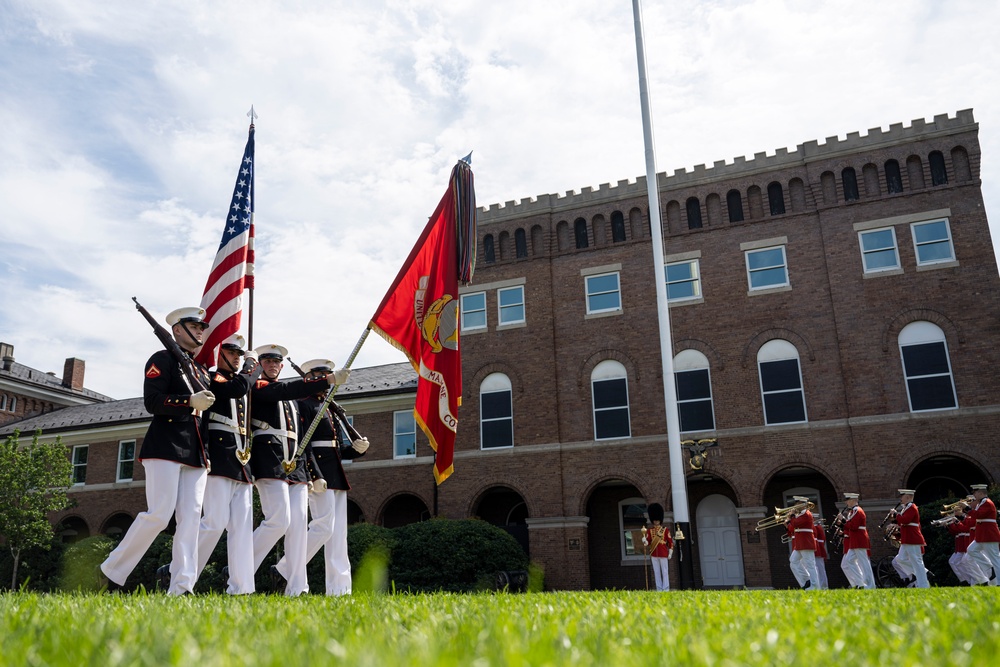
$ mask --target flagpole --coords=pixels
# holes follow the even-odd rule
[[[684,467],[682,457],[673,364],[673,358],[669,312],[664,273],[663,229],[660,215],[659,196],[649,98],[640,0],[632,0],[639,81],[641,111],[643,127],[648,200],[653,252],[656,295],[668,445],[668,453],[675,526],[686,539],[679,536],[681,553],[679,572],[681,589],[693,586],[693,571],[690,545],[691,539],[689,511]]]

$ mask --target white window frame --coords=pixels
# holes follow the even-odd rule
[[[858,236],[859,246],[862,258],[863,270],[864,274],[871,274],[899,270],[901,267],[897,241],[894,226],[859,231]],[[870,250],[866,250],[864,244],[864,236],[888,231],[891,235],[892,243],[891,247],[884,247]],[[895,260],[895,264],[891,266],[886,266],[873,268],[869,268],[867,260],[869,255],[883,252],[892,249]]]
[[[86,484],[86,473],[88,461],[84,461],[83,463],[78,462],[78,451],[86,452],[89,461],[89,445],[77,445],[72,448],[71,461],[73,468],[71,475],[71,479],[73,482],[72,486],[82,486]],[[77,470],[82,467],[83,473],[83,481],[76,482]]]
[[[950,352],[944,332],[935,324],[924,321],[917,321],[909,324],[901,330],[898,339],[900,358],[910,412],[919,413],[954,410],[959,407],[954,379],[954,374],[950,359]],[[948,369],[947,373],[919,376],[908,376],[903,353],[903,347],[926,344],[939,343],[943,345]],[[919,409],[914,409],[910,388],[910,381],[936,377],[944,377],[946,374],[949,379],[954,405],[950,406]]]
[[[526,308],[523,285],[515,286],[497,289],[497,299],[498,327],[502,327],[523,324],[526,322]],[[520,319],[506,319],[504,313],[505,309],[509,310],[520,307],[521,313]],[[513,303],[503,304],[504,295],[508,293],[513,293],[515,292],[519,293],[519,301]]]
[[[136,458],[136,440],[132,439],[128,439],[119,441],[118,446],[117,462],[116,467],[116,482],[131,482],[134,478],[134,469]],[[123,458],[123,452],[124,446],[129,443],[132,445],[132,458],[129,459]],[[132,475],[128,477],[122,476],[122,466],[127,463],[132,464]]]
[[[12,395],[9,399],[8,407],[8,411],[12,413],[16,412],[17,404],[17,397]]]
[[[698,300],[703,298],[701,286],[700,267],[700,259],[690,259],[682,261],[669,262],[664,265],[664,278],[667,291],[667,299],[669,303],[680,303],[693,300]],[[691,264],[693,277],[681,280],[670,281],[668,274],[668,267]],[[684,283],[693,283],[694,287],[694,294],[690,296],[671,298],[669,293],[671,284],[681,284]]]
[[[583,276],[585,279],[585,289],[586,311],[587,315],[621,312],[623,311],[622,302],[620,272],[618,271],[609,272]],[[606,295],[607,294],[616,294],[618,302],[617,306],[609,308],[591,309],[591,297]],[[615,276],[616,286],[614,290],[592,291],[590,285],[592,280],[608,277],[609,276]]]
[[[415,417],[412,410],[393,411],[393,459],[408,459],[416,457],[416,434],[417,426]],[[413,441],[413,452],[406,454],[399,454],[399,437],[412,435]],[[413,423],[413,431],[403,431],[399,430],[399,418],[407,414]]]
[[[604,360],[597,365],[591,375],[591,388],[592,408],[593,430],[595,441],[604,441],[631,438],[631,415],[627,371],[621,363],[613,360]],[[602,408],[596,408],[596,393],[593,385],[598,382],[624,380],[625,386],[625,404]],[[625,409],[628,430],[626,434],[598,438],[597,413],[612,410],[620,410]]]
[[[749,292],[753,292],[778,289],[786,287],[790,287],[790,282],[786,249],[784,244],[751,249],[744,250]],[[780,267],[784,273],[784,281],[780,284],[771,284],[755,287],[753,284],[753,274],[775,269]],[[780,250],[781,256],[781,263],[752,269],[750,263],[750,257],[753,255],[774,250],[776,249]]]
[[[773,339],[764,345],[758,352],[757,362],[759,386],[761,391],[762,407],[765,425],[780,425],[808,423],[808,414],[804,388],[801,359],[797,349],[791,342],[781,339]],[[761,371],[761,364],[792,360],[796,360],[799,382],[799,387],[795,389],[788,389],[774,390],[765,392],[763,385],[763,377]],[[796,390],[801,396],[803,419],[798,421],[769,422],[765,396],[783,393],[791,393]]]
[[[940,218],[911,223],[910,228],[917,267],[929,266],[946,263],[955,262],[956,258],[953,239],[950,229],[950,222],[948,217]],[[938,223],[944,223],[946,234],[946,238],[933,241],[918,243],[917,238],[917,228]],[[922,261],[920,257],[920,248],[934,244],[939,244],[946,241],[950,252],[950,257],[940,259],[926,260]]]
[[[481,450],[488,451],[512,448],[514,443],[512,392],[512,386],[508,377],[502,373],[492,373],[486,377],[480,385],[480,444]],[[510,423],[511,441],[509,445],[503,445],[486,447],[484,440],[484,424],[488,422],[499,422],[506,421]],[[483,396],[489,394],[498,394],[507,393],[510,409],[510,417],[483,418]]]
[[[0,394],[0,411],[6,411],[7,407],[8,397],[4,394]]]
[[[641,543],[638,545],[633,545],[633,554],[628,554],[628,542],[631,537],[631,529],[626,530],[624,518],[624,510],[626,506],[640,506],[644,508],[642,515],[644,520],[648,520],[648,506],[644,498],[631,497],[622,500],[618,504],[618,509],[617,513],[619,526],[619,538],[622,561],[642,561],[645,557]]]
[[[485,291],[481,291],[460,295],[461,329],[463,332],[484,330],[488,328],[488,322],[487,299]],[[483,325],[471,326],[467,325],[467,315],[482,312]],[[473,297],[482,297],[482,308],[468,308],[466,304],[467,299],[471,299]]]

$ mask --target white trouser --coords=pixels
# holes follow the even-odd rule
[[[854,587],[862,586],[867,589],[875,589],[876,585],[867,549],[859,548],[857,549],[849,549],[843,557],[841,566],[851,586]]]
[[[226,592],[233,595],[248,594],[255,592],[253,558],[252,485],[219,476],[209,476],[205,493],[203,515],[200,526],[198,542],[198,577],[206,565],[223,531],[227,531],[227,554],[229,573]]]
[[[260,497],[264,520],[253,533],[254,572],[258,569],[265,558],[280,538],[284,536],[284,549],[288,564],[285,595],[296,596],[308,591],[306,568],[307,562],[305,557],[307,538],[308,508],[308,487],[304,484],[289,484],[282,480],[263,479],[255,482]]]
[[[987,579],[973,555],[967,552],[958,554],[962,557],[957,564],[958,569],[956,573],[960,572],[964,574],[967,581],[971,584],[977,584]]]
[[[997,585],[1000,574],[1000,543],[994,542],[987,542],[981,543],[977,541],[972,541],[966,551],[979,567],[980,571],[980,579],[974,583],[983,583],[988,581],[992,585]],[[990,580],[991,572],[992,568],[994,577]]]
[[[320,549],[324,547],[325,579],[326,595],[336,596],[350,594],[352,590],[351,568],[347,545],[347,490],[328,490],[322,493],[310,493],[308,497],[310,513],[312,518],[308,525],[306,556],[307,563],[313,559]],[[286,576],[287,559],[283,557],[277,564],[278,569],[282,576]]]
[[[101,565],[101,571],[112,581],[122,586],[159,533],[166,528],[172,515],[177,519],[170,567],[171,581],[168,591],[169,596],[192,592],[197,578],[197,555],[198,531],[208,470],[165,460],[149,459],[142,461],[146,476],[146,492],[147,510],[137,516],[121,542]]]
[[[669,591],[670,587],[669,576],[669,558],[661,557],[651,557],[650,559],[654,576],[656,591]]]
[[[811,550],[793,550],[789,560],[791,570],[797,581],[800,588],[805,586],[808,581],[810,584],[810,588],[818,587],[818,574],[816,570],[816,564],[815,551]]]
[[[817,573],[817,587],[822,590],[827,590],[829,587],[826,569],[826,558],[820,558],[818,556],[815,560],[815,565]]]
[[[975,583],[975,579],[971,574],[967,564],[968,563],[974,564],[974,561],[968,561],[966,552],[960,552],[956,551],[950,557],[948,562],[957,579],[961,582],[972,584]]]
[[[927,577],[927,572],[923,563],[923,557],[921,551],[921,545],[909,544],[901,544],[897,555],[892,562],[894,568],[902,579],[906,580],[911,576],[916,576],[915,587],[920,588],[929,588],[929,583]]]

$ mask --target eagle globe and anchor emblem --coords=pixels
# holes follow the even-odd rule
[[[457,351],[459,339],[458,331],[459,313],[459,303],[452,295],[446,294],[436,299],[428,306],[426,293],[429,280],[429,276],[421,276],[418,282],[418,288],[414,294],[414,319],[421,332],[422,337],[431,348],[431,352],[439,353],[445,350]]]

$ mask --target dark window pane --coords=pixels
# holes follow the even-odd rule
[[[952,387],[950,375],[907,380],[910,395],[911,405],[914,411],[957,407]]]
[[[709,374],[707,370],[694,370],[675,373],[678,400],[687,400],[703,398],[710,398]]]
[[[767,392],[801,388],[799,372],[798,360],[793,359],[761,363],[760,368],[761,380],[763,391]]]
[[[902,350],[905,371],[907,378],[920,376],[949,373],[947,356],[944,343],[939,342],[904,346]]]
[[[854,201],[859,199],[859,193],[855,169],[849,167],[844,169],[842,172],[842,178],[845,201]]]
[[[940,185],[948,183],[946,168],[943,154],[939,151],[933,151],[928,156],[933,185]]]
[[[628,411],[626,407],[620,409],[606,410],[595,413],[596,438],[599,439],[629,436],[629,426]]]
[[[492,235],[486,235],[483,240],[484,256],[486,262],[491,263],[495,262],[495,258],[494,239]]]
[[[511,394],[508,390],[481,394],[481,411],[482,419],[493,419],[512,416],[511,405]]]
[[[784,423],[805,421],[805,412],[801,391],[792,391],[764,395],[764,401],[765,417],[768,424]]]
[[[702,219],[699,199],[692,197],[686,201],[686,209],[689,229],[696,229],[702,227]]]
[[[770,215],[778,215],[786,213],[783,196],[783,189],[780,183],[773,182],[767,187]]]
[[[499,447],[508,447],[513,445],[512,420],[498,420],[500,421],[483,422],[482,427],[482,444],[483,448]]]
[[[626,380],[622,377],[621,379],[601,380],[593,383],[594,403],[595,409],[608,408],[612,407],[627,406]]]
[[[680,429],[682,432],[693,431],[710,430],[714,428],[714,421],[711,400],[705,400],[678,404],[678,408],[680,420]]]
[[[588,233],[586,221],[582,218],[576,220],[574,225],[576,249],[581,249],[589,247]]]
[[[528,255],[526,241],[526,235],[524,229],[516,229],[515,234],[516,258],[527,258]]]
[[[615,242],[624,242],[626,239],[625,227],[623,214],[619,211],[615,211],[611,217],[612,241]]]
[[[729,217],[729,221],[732,223],[739,222],[744,220],[744,216],[741,193],[735,189],[728,192],[727,197],[727,206]]]

